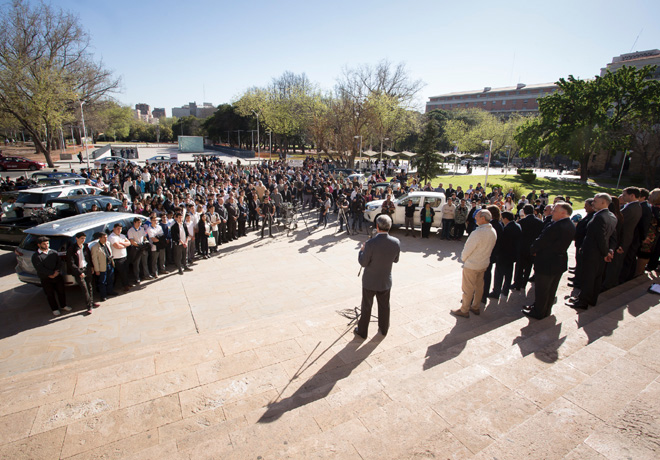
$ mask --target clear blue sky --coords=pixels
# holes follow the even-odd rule
[[[551,82],[571,74],[583,78],[593,77],[615,56],[635,50],[660,49],[660,0],[558,0],[551,2],[528,0],[449,1],[337,0],[330,2],[291,0],[265,1],[187,0],[114,0],[110,2],[74,0],[53,0],[52,5],[76,12],[90,33],[94,55],[124,80],[122,93],[115,95],[120,102],[131,105],[142,101],[154,107],[165,107],[170,117],[172,108],[191,102],[229,103],[250,86],[263,86],[285,71],[302,72],[325,89],[331,90],[343,68],[387,59],[394,63],[404,62],[412,78],[423,80],[426,85],[419,96],[419,108],[431,96],[449,92],[513,85],[519,82],[530,84]]]

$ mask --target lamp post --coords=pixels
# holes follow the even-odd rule
[[[619,189],[620,182],[622,175],[623,169],[625,165],[626,160],[627,156],[632,152],[629,150],[625,150],[624,153],[621,165],[620,172],[618,179],[616,188]]]
[[[240,134],[240,132],[243,130],[236,130],[236,131],[238,134],[238,147],[239,151],[241,149]]]
[[[490,140],[484,140],[483,143],[484,144],[488,143],[489,145],[488,159],[487,161],[485,178],[484,183],[484,187],[487,188],[488,184],[488,178],[489,168],[492,156],[492,139]]]
[[[267,132],[269,136],[269,162],[272,158],[272,131],[270,130]]]
[[[90,170],[90,166],[88,150],[87,144],[86,133],[86,129],[85,125],[83,107],[84,101],[81,100],[80,103],[81,112],[81,116],[83,127],[83,135],[85,147],[86,156],[87,160],[87,165],[88,173]]]
[[[256,111],[252,110],[252,112],[256,115],[257,119],[257,150],[260,158],[260,146],[259,127],[259,115]]]
[[[359,148],[359,156],[361,159],[362,147],[362,142],[363,136],[359,135],[354,136],[355,139],[360,139]]]
[[[382,162],[383,146],[383,141],[386,141],[390,139],[388,138],[381,138],[381,144],[380,155],[380,159]]]

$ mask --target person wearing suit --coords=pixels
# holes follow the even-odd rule
[[[189,242],[189,231],[183,221],[183,216],[181,212],[177,212],[174,217],[175,221],[170,230],[170,233],[172,241],[174,262],[181,276],[184,271],[192,271],[192,269],[187,266],[187,249]]]
[[[510,288],[512,283],[514,265],[519,259],[520,249],[520,245],[522,237],[522,230],[519,224],[514,221],[514,216],[509,210],[502,213],[503,230],[501,236],[501,242],[500,251],[496,262],[495,277],[493,285],[493,290],[489,295],[489,297],[498,299],[502,293],[505,298],[508,297]]]
[[[85,243],[86,236],[84,232],[80,232],[75,235],[76,243],[70,246],[67,250],[66,257],[67,271],[73,277],[80,288],[84,296],[88,314],[92,313],[94,308],[100,305],[93,301],[93,283],[92,281],[93,267],[90,249]]]
[[[103,232],[98,232],[93,237],[98,240],[97,244],[92,247],[91,252],[91,257],[94,271],[97,278],[97,288],[102,301],[107,300],[107,295],[115,296],[114,287],[114,261],[112,257],[112,251],[108,242],[108,235]]]
[[[494,205],[490,205],[486,208],[490,213],[493,219],[489,222],[495,230],[497,235],[497,240],[490,256],[490,263],[484,273],[484,279],[483,292],[481,302],[486,304],[488,294],[491,286],[492,272],[492,268],[495,263],[500,252],[501,242],[501,237],[503,230],[500,211],[498,207]]]
[[[374,295],[378,303],[378,323],[380,333],[384,336],[388,334],[390,311],[390,292],[392,284],[391,272],[393,263],[399,262],[400,246],[400,241],[388,234],[392,224],[392,220],[389,216],[382,214],[375,219],[377,234],[362,245],[357,259],[364,270],[362,281],[362,293],[361,312],[358,324],[353,333],[362,338],[367,338]]]
[[[636,265],[636,259],[641,241],[639,228],[644,212],[642,205],[639,200],[641,191],[638,187],[627,187],[622,191],[621,198],[625,204],[621,211],[624,218],[624,226],[622,238],[617,253],[621,250],[622,260],[618,280],[619,284],[625,282],[632,278]]]
[[[534,209],[532,205],[525,205],[523,208],[523,214],[526,216],[518,222],[522,232],[520,244],[520,253],[515,270],[515,281],[512,289],[525,291],[530,276],[533,263],[533,258],[530,251],[532,243],[538,238],[543,228],[543,221],[534,216]]]
[[[46,237],[39,237],[36,242],[38,247],[37,251],[33,253],[31,260],[36,271],[54,316],[59,316],[61,313],[60,308],[69,313],[72,309],[66,303],[65,285],[62,273],[62,263],[57,252],[49,248],[49,239]]]
[[[529,252],[534,256],[535,278],[535,303],[522,309],[523,314],[529,317],[540,319],[550,316],[556,293],[562,275],[567,269],[568,261],[567,250],[574,238],[575,227],[570,218],[573,209],[567,202],[555,203],[552,216],[553,222],[544,228],[542,232],[532,245]]]
[[[607,262],[612,262],[614,250],[617,246],[615,229],[617,221],[616,217],[607,209],[612,200],[609,194],[603,193],[595,194],[593,206],[596,211],[587,228],[585,238],[581,250],[581,256],[583,263],[582,271],[579,275],[582,285],[580,296],[569,298],[566,304],[575,309],[586,309],[590,306],[596,305],[602,282]]]
[[[569,278],[569,281],[573,283],[572,286],[569,282],[569,287],[581,288],[581,282],[579,275],[582,271],[582,260],[580,254],[581,253],[580,249],[586,235],[586,229],[596,210],[593,207],[593,198],[590,198],[585,200],[584,207],[586,214],[577,224],[574,238],[576,251],[575,258],[576,262],[573,271],[574,275],[573,278]]]

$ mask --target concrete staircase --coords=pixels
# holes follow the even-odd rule
[[[491,302],[479,317],[451,319],[447,311],[455,305],[440,306],[436,317],[417,317],[415,306],[393,310],[391,333],[385,338],[377,334],[373,322],[368,340],[355,340],[348,319],[337,314],[346,304],[312,307],[302,320],[298,311],[176,341],[84,359],[52,368],[16,375],[0,381],[0,458],[135,459],[311,459],[315,458],[590,459],[658,459],[660,450],[660,297],[645,292],[651,280],[641,277],[602,294],[597,307],[581,313],[559,305],[552,317],[539,321],[526,319],[518,312],[522,301],[511,297],[508,303]]]

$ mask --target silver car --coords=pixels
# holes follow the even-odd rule
[[[94,212],[61,219],[45,223],[29,229],[25,230],[26,236],[15,252],[17,259],[16,271],[20,281],[31,284],[40,285],[40,280],[32,263],[32,256],[37,250],[36,240],[43,235],[50,239],[50,248],[58,252],[59,256],[64,259],[68,248],[75,243],[75,234],[82,232],[86,233],[86,242],[92,242],[94,233],[103,232],[109,235],[116,223],[121,223],[125,233],[133,224],[133,220],[136,216],[144,221],[146,217],[137,214],[112,212]],[[63,271],[66,286],[76,285],[74,278],[66,273],[66,264],[64,264]]]

